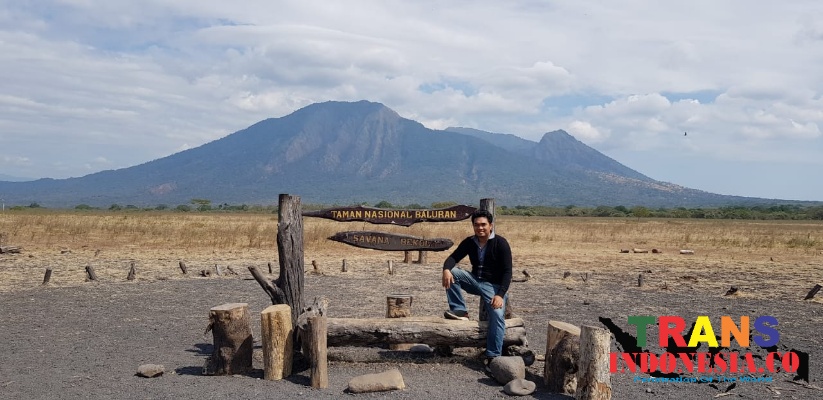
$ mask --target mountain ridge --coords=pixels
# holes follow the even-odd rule
[[[704,206],[745,202],[764,202],[768,200],[715,194],[657,181],[627,167],[579,141],[564,131],[547,132],[538,143],[509,134],[499,134],[466,128],[430,129],[415,121],[404,118],[383,104],[365,101],[315,103],[280,118],[269,118],[204,145],[131,167],[98,172],[78,178],[37,180],[32,182],[0,182],[0,190],[9,201],[25,204],[37,202],[45,206],[72,206],[80,203],[95,206],[107,206],[113,203],[151,206],[159,204],[187,204],[192,198],[209,199],[216,203],[268,204],[276,201],[279,192],[300,195],[306,203],[349,204],[385,200],[398,204],[429,204],[436,201],[476,202],[480,198],[496,198],[499,204],[523,205],[642,205],[655,207]]]

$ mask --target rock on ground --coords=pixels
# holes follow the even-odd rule
[[[491,374],[494,379],[501,384],[506,384],[515,379],[525,379],[525,364],[521,356],[501,356],[493,359],[490,364]]]
[[[536,390],[536,385],[534,382],[524,379],[514,379],[505,385],[503,390],[506,393],[513,396],[523,396],[532,394]]]
[[[375,392],[405,389],[405,384],[399,369],[395,368],[381,373],[362,375],[351,379],[348,386],[348,391],[352,393],[360,393]]]

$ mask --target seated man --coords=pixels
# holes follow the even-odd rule
[[[471,219],[475,234],[463,240],[449,257],[444,262],[442,274],[442,284],[446,291],[449,310],[445,312],[445,317],[451,319],[468,320],[468,314],[461,289],[470,294],[480,296],[488,315],[488,326],[486,350],[486,368],[492,359],[501,355],[505,328],[504,316],[506,296],[512,277],[512,256],[510,246],[504,238],[494,233],[493,224],[493,215],[485,210],[478,210],[472,214]],[[454,266],[468,255],[472,266],[470,273]]]

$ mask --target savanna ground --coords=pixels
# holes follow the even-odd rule
[[[284,381],[260,381],[262,363],[255,360],[256,373],[242,377],[200,377],[199,370],[211,347],[211,335],[203,335],[209,307],[229,302],[247,302],[253,316],[269,304],[268,298],[246,270],[249,265],[266,272],[269,261],[277,274],[276,214],[245,214],[114,212],[86,213],[38,211],[0,214],[1,245],[22,246],[22,254],[0,254],[0,336],[6,341],[0,362],[0,390],[5,398],[245,398],[341,397],[349,379],[360,374],[400,368],[408,388],[378,396],[412,398],[506,397],[482,371],[474,349],[451,357],[431,356],[397,360],[398,355],[384,350],[351,349],[365,362],[331,362],[329,389],[311,390],[305,370]],[[533,276],[528,282],[511,284],[514,311],[526,321],[531,349],[544,353],[546,322],[551,319],[602,327],[606,317],[628,333],[635,332],[626,322],[629,315],[680,315],[690,324],[699,315],[708,315],[718,330],[720,316],[774,316],[779,320],[779,351],[800,350],[810,355],[810,384],[791,382],[795,374],[772,373],[772,383],[635,383],[632,378],[643,374],[612,374],[613,399],[725,397],[823,399],[821,384],[823,293],[809,301],[802,300],[811,287],[823,281],[823,223],[816,221],[771,221],[514,217],[500,216],[495,229],[512,243],[516,278],[525,269]],[[384,317],[387,293],[414,294],[414,315],[441,315],[446,305],[438,272],[447,253],[429,253],[427,264],[402,264],[403,254],[361,249],[325,240],[334,233],[347,230],[379,230],[458,241],[471,233],[469,222],[417,224],[408,228],[305,218],[306,300],[321,295],[330,298],[330,317]],[[144,363],[164,364],[168,373],[156,380],[133,377],[137,366]],[[568,398],[548,393],[542,383],[542,362],[530,366],[527,377],[538,383],[537,398]],[[216,266],[231,266],[240,275],[199,277],[198,272]],[[100,282],[85,282],[86,265],[94,266]],[[619,253],[619,249],[659,249],[663,253]],[[50,285],[40,286],[46,267],[54,268]],[[131,262],[138,272],[136,281],[125,280]],[[189,275],[183,275],[177,265],[182,259],[189,267]],[[387,275],[387,260],[393,260],[397,274]],[[259,341],[259,321],[252,317],[254,337]],[[735,295],[723,296],[732,285],[739,289]],[[679,249],[694,249],[694,255],[680,255]],[[341,273],[342,259],[346,259],[350,271]],[[637,275],[644,274],[644,285],[637,288]],[[312,260],[318,263],[320,274],[312,273]],[[651,326],[648,336],[654,341],[657,329]]]

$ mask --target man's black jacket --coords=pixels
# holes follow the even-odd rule
[[[478,256],[478,247],[474,240],[474,235],[464,239],[445,261],[443,269],[447,269],[451,270],[458,262],[468,255],[472,266],[472,275],[477,279],[483,280],[500,286],[496,294],[502,297],[507,293],[512,277],[512,256],[511,249],[507,241],[498,234],[487,240],[483,269],[479,268],[480,264]]]

